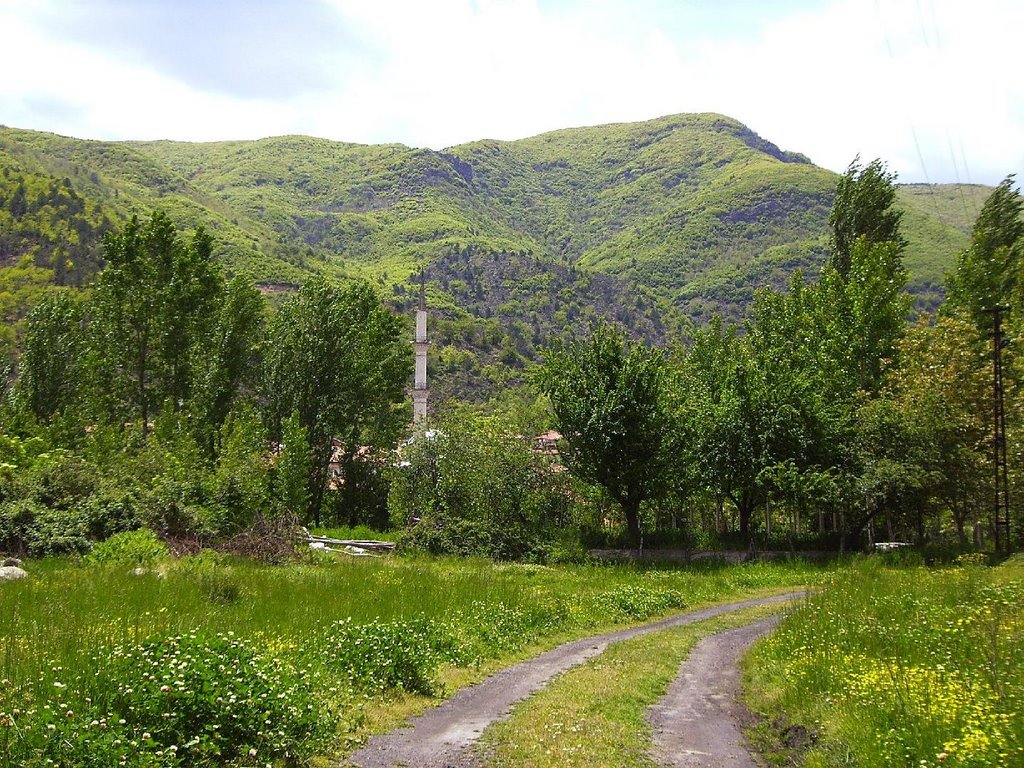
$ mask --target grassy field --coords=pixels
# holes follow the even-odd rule
[[[80,565],[66,561],[30,562],[31,579],[0,585],[0,766],[83,765],[158,766],[236,764],[303,764],[318,755],[336,754],[392,720],[380,714],[392,705],[407,712],[531,648],[602,628],[641,621],[692,606],[817,581],[822,570],[803,564],[756,564],[668,571],[602,566],[556,568],[460,560],[396,559],[328,559],[287,566],[262,566],[203,555],[158,564],[137,577],[125,566]]]
[[[853,765],[869,768],[960,766],[1024,766],[1024,560],[1019,559],[994,569],[968,564],[948,569],[889,568],[876,558],[830,576],[821,591],[790,617],[746,659],[751,706],[765,715],[776,730],[797,728],[811,735],[814,745],[799,757],[810,768]],[[783,749],[776,756],[778,764],[791,764]]]

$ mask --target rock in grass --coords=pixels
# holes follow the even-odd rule
[[[0,566],[0,582],[12,581],[28,577],[28,572],[17,566]]]
[[[22,561],[15,557],[9,557],[0,562],[0,566],[4,567],[8,567],[12,566],[19,567],[22,565]]]

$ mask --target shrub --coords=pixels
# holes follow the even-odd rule
[[[97,543],[86,558],[87,563],[126,566],[151,566],[163,559],[169,558],[169,551],[165,543],[157,537],[155,533],[148,529],[140,529],[134,531],[118,533],[104,541]]]
[[[629,619],[640,620],[668,612],[669,610],[685,608],[686,603],[681,593],[674,589],[650,587],[639,585],[625,585],[608,591],[598,596],[598,602],[609,612]]]
[[[53,667],[54,678],[46,686],[58,694],[49,700],[35,702],[29,694],[0,688],[0,764],[30,768],[58,765],[85,766],[125,766],[129,768],[175,768],[179,766],[302,764],[328,748],[347,700],[321,698],[299,671],[285,662],[259,654],[253,646],[231,634],[194,632],[104,648],[91,659],[94,672],[75,678],[59,667]]]
[[[518,648],[566,623],[569,615],[568,605],[560,601],[536,601],[527,606],[510,606],[504,603],[489,604],[477,601],[472,604],[469,610],[458,615],[458,624],[463,627],[474,656],[487,657]]]
[[[370,693],[381,693],[394,689],[431,695],[435,692],[434,674],[440,662],[458,660],[459,648],[454,636],[441,625],[425,620],[383,622],[379,621],[358,624],[347,618],[328,626],[319,638],[320,652],[329,668],[355,689]]]
[[[103,540],[120,533],[132,531],[138,528],[140,524],[137,513],[138,502],[134,494],[130,491],[114,489],[99,490],[82,504],[82,511],[86,520],[90,539]]]
[[[117,646],[111,652],[103,672],[110,685],[110,701],[97,703],[124,721],[128,728],[148,733],[151,741],[166,750],[175,746],[189,765],[207,758],[265,760],[308,755],[327,742],[333,732],[335,717],[316,700],[297,672],[278,660],[260,656],[245,642],[232,634],[193,633],[154,639],[139,646]]]
[[[95,491],[99,474],[95,466],[86,460],[62,450],[57,450],[39,457],[29,470],[25,478],[24,495],[40,502],[51,508],[70,509],[79,505]]]
[[[3,503],[0,507],[0,549],[10,552],[26,553],[33,557],[41,557],[64,554],[79,554],[89,551],[91,545],[88,536],[88,523],[81,511],[57,509],[52,509],[39,502],[29,499],[20,499]]]
[[[33,535],[33,530],[36,518],[45,507],[31,500],[20,499],[0,503],[0,551],[19,554],[25,554],[28,550],[28,545]]]
[[[192,483],[186,482],[169,474],[164,474],[154,479],[144,498],[140,499],[139,516],[143,524],[165,536],[188,536],[196,531],[200,517],[200,511],[194,500],[195,488]]]
[[[485,556],[501,560],[542,559],[547,555],[544,542],[557,520],[564,516],[567,488],[546,464],[544,458],[534,454],[527,443],[515,435],[514,427],[493,417],[482,417],[467,413],[455,413],[442,422],[438,429],[418,435],[404,450],[404,463],[389,470],[390,487],[388,500],[393,522],[398,528],[419,521],[402,540],[405,546],[437,553]]]

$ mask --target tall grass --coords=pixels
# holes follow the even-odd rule
[[[748,658],[752,703],[764,713],[783,711],[790,721],[821,732],[821,741],[807,758],[807,766],[855,765],[870,768],[905,766],[1024,766],[1024,561],[992,570],[974,565],[939,570],[886,568],[877,558],[831,576],[824,590],[812,597]]]
[[[551,567],[423,558],[345,559],[275,567],[201,556],[169,562],[139,576],[123,566],[79,565],[60,559],[30,564],[32,578],[2,585],[0,610],[0,767],[74,761],[83,754],[130,765],[178,765],[190,744],[186,764],[213,765],[222,757],[248,755],[249,738],[261,759],[291,758],[330,749],[331,737],[359,727],[361,702],[399,690],[433,694],[439,665],[466,666],[488,658],[500,658],[544,637],[578,634],[716,600],[814,581],[821,569],[803,564],[708,565],[688,570],[647,570],[621,566]],[[251,667],[264,701],[305,697],[291,729],[281,725],[281,737],[269,740],[259,732],[260,707],[248,715],[256,730],[225,741],[226,724],[215,733],[193,731],[219,711],[216,701],[240,694],[234,671]],[[191,659],[188,676],[174,670],[184,656]],[[102,727],[104,748],[92,732]]]

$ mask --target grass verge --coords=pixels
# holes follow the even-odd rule
[[[749,706],[765,718],[761,735],[775,765],[801,764],[815,768],[852,765],[869,768],[961,766],[965,767],[1024,766],[1024,560],[993,568],[974,565],[933,570],[922,568],[890,568],[875,557],[830,577],[828,583],[748,655],[745,664]],[[815,736],[795,739],[792,734]]]

